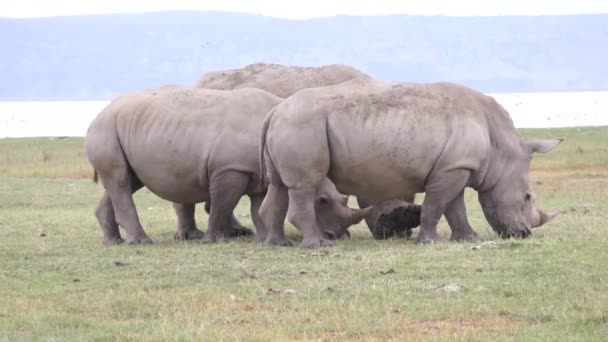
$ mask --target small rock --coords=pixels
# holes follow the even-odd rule
[[[289,295],[296,295],[297,293],[297,291],[292,289],[286,289],[284,292],[284,294]]]
[[[80,279],[76,278],[75,279],[74,277],[73,282],[80,282]]]
[[[487,241],[489,242],[484,242],[471,248],[472,250],[489,249],[497,248],[498,246],[499,245],[495,242],[493,241]]]
[[[242,298],[236,296],[231,294],[230,297],[229,295],[230,300],[235,301],[242,301]]]
[[[267,290],[267,294],[272,295],[277,295],[281,293],[281,291],[277,289],[270,288]]]
[[[459,291],[461,288],[461,286],[460,285],[456,283],[451,283],[453,284],[448,284],[437,287],[437,288],[434,289],[439,292],[450,293]]]
[[[380,274],[383,275],[394,274],[395,272],[395,270],[391,268],[387,270],[384,270],[380,271]]]
[[[40,237],[46,237],[47,236],[46,233],[40,233]]]
[[[130,264],[125,262],[119,261],[114,261],[115,266],[119,267],[124,266],[126,266]]]

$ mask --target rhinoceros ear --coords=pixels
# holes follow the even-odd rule
[[[565,139],[560,138],[559,139],[543,140],[529,140],[525,141],[525,144],[529,149],[531,153],[544,153],[548,152],[554,148],[558,145]]]

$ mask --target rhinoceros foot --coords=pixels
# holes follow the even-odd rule
[[[472,231],[461,232],[457,231],[453,231],[450,238],[451,241],[462,242],[472,241],[476,241],[480,240],[480,239],[479,235],[475,232],[471,230]]]
[[[153,241],[148,236],[144,235],[143,236],[137,237],[130,239],[127,240],[127,244],[130,245],[148,245],[153,244]]]
[[[254,233],[251,229],[243,227],[237,228],[232,227],[228,232],[227,231],[226,237],[230,237],[228,238],[235,237],[246,236],[250,236],[254,235]]]
[[[119,236],[116,237],[110,238],[108,238],[103,240],[103,244],[107,246],[119,245],[124,243],[126,241]]]
[[[429,231],[422,229],[421,228],[416,239],[416,244],[432,244],[437,241],[439,241],[439,237],[437,234],[436,230],[429,230]]]
[[[192,228],[194,229],[182,230],[178,230],[175,234],[174,239],[183,241],[184,240],[196,240],[203,239],[204,235],[204,232],[196,228]]]
[[[269,237],[263,242],[266,244],[274,246],[293,246],[293,242],[287,238],[285,237]]]
[[[302,241],[301,246],[305,248],[313,248],[328,247],[332,247],[336,245],[336,242],[325,238],[320,238],[322,239],[312,239],[306,240],[306,239]]]

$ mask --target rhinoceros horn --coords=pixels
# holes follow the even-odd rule
[[[552,212],[550,213],[546,213],[540,210],[538,210],[539,218],[538,224],[532,226],[532,228],[535,228],[541,226],[549,221],[553,219],[559,215],[559,211]]]
[[[360,209],[351,209],[352,211],[351,217],[352,223],[350,224],[356,224],[358,223],[370,214],[373,207],[366,207],[368,208]]]

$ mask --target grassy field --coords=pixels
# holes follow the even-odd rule
[[[143,224],[156,245],[105,247],[101,245],[101,232],[93,214],[102,190],[91,181],[92,172],[83,153],[83,139],[0,139],[0,340],[12,341],[23,340],[262,340],[550,340],[607,341],[608,333],[608,127],[521,131],[525,137],[565,137],[566,141],[550,154],[535,156],[530,180],[541,209],[562,211],[562,215],[537,231],[527,240],[499,240],[482,216],[474,191],[466,192],[470,221],[485,241],[496,241],[495,248],[471,249],[480,243],[443,243],[422,247],[405,240],[375,241],[364,225],[354,226],[352,240],[340,240],[337,247],[314,250],[298,248],[265,247],[249,238],[213,245],[177,242],[172,239],[176,223],[171,205],[142,190],[134,196]],[[246,198],[239,205],[237,214],[246,225],[252,227]],[[444,220],[439,231],[445,241],[450,233]],[[199,226],[206,227],[206,215],[199,209]],[[289,225],[289,235],[296,240],[301,236]]]

